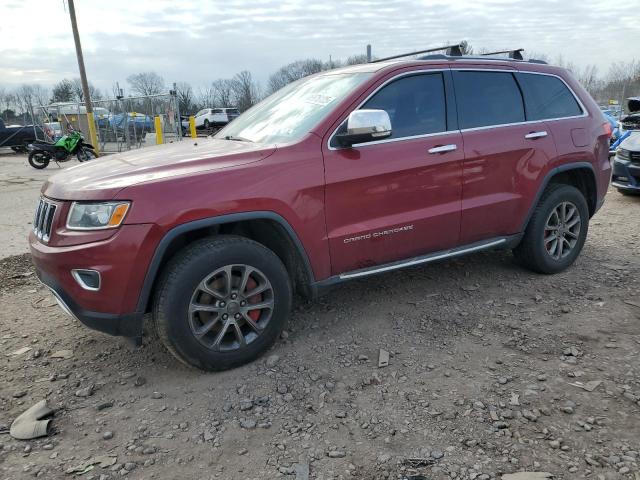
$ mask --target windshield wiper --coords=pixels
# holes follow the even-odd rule
[[[249,139],[242,137],[228,135],[223,138],[226,140],[237,141],[248,142],[253,143],[253,141]]]

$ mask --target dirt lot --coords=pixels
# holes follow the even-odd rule
[[[76,160],[61,164],[61,168],[54,164],[43,170],[36,170],[27,163],[27,154],[17,154],[6,148],[0,148],[0,257],[28,252],[28,246],[25,240],[33,215],[35,206],[38,199],[41,185],[49,175],[69,166],[78,165]]]
[[[490,479],[518,471],[548,471],[557,478],[640,479],[640,200],[611,191],[604,209],[593,219],[585,250],[573,269],[556,276],[536,276],[514,265],[510,252],[490,252],[350,283],[315,303],[298,305],[285,335],[265,358],[243,368],[211,375],[187,368],[172,358],[150,334],[138,350],[119,340],[84,328],[63,313],[45,289],[36,282],[27,255],[9,257],[0,262],[0,319],[2,352],[0,402],[0,477],[7,479],[29,478],[136,479],[307,479]],[[36,441],[12,440],[6,429],[19,414],[44,397],[55,410],[51,435]],[[379,348],[390,352],[390,366],[378,368]]]

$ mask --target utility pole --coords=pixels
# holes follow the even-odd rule
[[[366,52],[367,60],[368,63],[372,61],[372,48],[370,44],[367,44],[366,48]]]
[[[79,71],[83,93],[83,96],[86,109],[86,114],[88,125],[90,141],[96,152],[99,153],[99,148],[95,125],[93,110],[88,85],[80,40],[75,11],[74,0],[68,0],[69,11],[74,39]]]

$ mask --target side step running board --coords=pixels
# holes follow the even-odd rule
[[[407,260],[403,260],[369,268],[357,270],[338,275],[340,280],[347,280],[398,269],[422,264],[453,257],[469,253],[494,247],[506,243],[508,239],[507,237],[501,237],[456,248],[416,257]]]

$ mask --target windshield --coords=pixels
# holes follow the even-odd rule
[[[370,77],[371,73],[353,73],[351,74],[328,74],[302,79],[286,86],[244,113],[215,135],[215,138],[226,138],[232,140],[243,140],[260,143],[287,143],[298,140],[307,133],[327,115],[331,109],[357,86]]]

